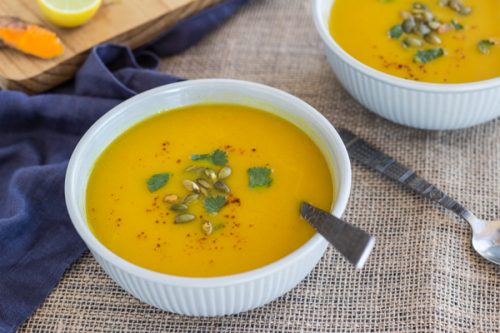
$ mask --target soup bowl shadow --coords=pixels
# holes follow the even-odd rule
[[[310,273],[325,252],[328,244],[318,233],[298,249],[277,261],[257,269],[233,275],[205,278],[197,278],[169,275],[145,269],[123,259],[105,247],[92,233],[86,219],[85,197],[87,184],[95,161],[107,146],[130,127],[155,114],[179,107],[200,103],[229,103],[249,106],[272,113],[289,121],[302,129],[317,145],[324,155],[333,178],[336,198],[331,208],[333,214],[341,217],[347,204],[351,185],[351,170],[348,155],[341,139],[329,121],[308,104],[289,94],[271,87],[245,81],[211,79],[189,81],[167,85],[142,93],[120,104],[107,113],[92,126],[77,145],[70,160],[66,175],[65,190],[67,208],[74,227],[104,270],[115,282],[132,295],[144,302],[161,309],[180,314],[196,316],[216,316],[233,314],[249,310],[270,302],[293,288]]]
[[[313,16],[316,28],[322,40],[328,61],[340,83],[358,102],[371,111],[387,119],[396,123],[420,129],[439,130],[449,130],[469,127],[489,121],[500,116],[500,78],[496,78],[477,82],[456,84],[427,83],[408,80],[387,74],[374,69],[357,60],[345,51],[341,47],[332,37],[329,30],[329,21],[331,10],[335,0],[313,0]]]

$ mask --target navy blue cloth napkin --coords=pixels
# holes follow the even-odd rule
[[[179,53],[196,42],[234,13],[249,0],[227,0],[183,21],[152,43],[134,52],[125,47],[116,45],[103,45],[95,47],[72,81],[46,94],[31,97],[19,92],[9,91],[0,91],[0,332],[12,332],[39,306],[61,278],[66,269],[82,254],[86,247],[73,228],[66,210],[64,195],[64,178],[68,160],[75,146],[82,135],[100,116],[125,99],[145,90],[161,85],[179,81],[180,78],[155,71],[159,61],[158,57]]]

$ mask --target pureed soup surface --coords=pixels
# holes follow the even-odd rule
[[[438,0],[426,0],[418,2],[424,4],[433,15],[433,19],[440,24],[441,30],[431,30],[441,41],[440,45],[427,42],[430,38],[417,33],[404,33],[396,39],[399,33],[395,28],[392,39],[389,32],[391,28],[402,24],[416,2],[411,0],[335,0],[330,17],[330,32],[333,37],[344,50],[363,63],[373,68],[392,75],[411,80],[439,83],[465,83],[500,77],[500,0],[463,0],[463,7],[469,7],[473,10],[467,15],[462,15],[448,6],[441,6]],[[431,49],[442,49],[443,55],[424,64],[414,61],[417,51],[425,51]],[[420,47],[407,45],[408,37],[414,38],[411,43],[422,43]],[[478,44],[483,40],[487,40],[484,45],[481,52]],[[410,29],[412,25],[410,21],[406,26]],[[429,32],[424,26],[423,31]]]
[[[179,276],[200,277],[218,276],[238,273],[261,267],[287,255],[301,246],[313,236],[315,230],[299,217],[300,202],[304,200],[328,211],[333,201],[333,180],[324,157],[318,148],[307,135],[291,123],[268,113],[239,105],[215,104],[199,104],[158,114],[129,129],[109,146],[97,160],[88,183],[86,207],[88,222],[94,234],[109,249],[121,257],[144,268]],[[172,204],[164,201],[166,195],[177,194],[181,199],[190,193],[183,185],[183,180],[195,180],[199,177],[208,180],[203,170],[185,171],[191,166],[201,166],[219,170],[224,161],[224,154],[233,173],[222,181],[231,189],[224,205],[222,192],[211,190],[211,197],[221,196],[209,209],[220,208],[217,214],[208,214],[205,205],[205,197],[201,194],[198,200],[188,205],[188,213],[172,211]],[[151,192],[147,183],[152,175],[169,173],[170,177],[163,187]],[[209,158],[192,161],[192,154],[210,153],[220,149],[216,159]],[[195,214],[197,219],[186,223],[174,223],[176,215]],[[254,173],[251,188],[248,168],[259,167],[263,173]],[[157,177],[150,185],[154,188],[161,185],[165,178]],[[208,219],[213,229],[211,233],[205,224]]]

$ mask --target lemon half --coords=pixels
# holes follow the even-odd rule
[[[36,0],[43,14],[49,21],[58,26],[65,27],[75,27],[83,24],[90,20],[95,14],[101,5],[102,0]]]

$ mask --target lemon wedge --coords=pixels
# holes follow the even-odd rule
[[[101,6],[102,0],[36,0],[42,12],[47,19],[54,24],[61,27],[75,27],[83,24],[90,20]]]

